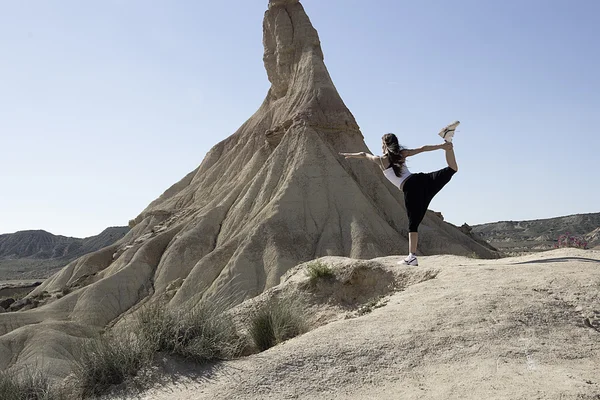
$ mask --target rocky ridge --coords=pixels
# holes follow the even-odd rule
[[[73,260],[86,254],[91,253],[114,243],[124,237],[129,230],[129,227],[109,227],[97,235],[82,239],[78,238],[55,235],[43,230],[32,230],[0,235],[0,281],[4,280],[46,278]]]
[[[550,250],[557,244],[557,240],[561,235],[568,234],[575,235],[587,241],[589,249],[600,246],[600,213],[591,213],[589,214],[579,214],[553,218],[522,221],[502,221],[471,226],[473,232],[496,248],[502,251],[512,253]]]

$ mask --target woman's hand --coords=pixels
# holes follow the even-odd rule
[[[453,150],[453,143],[451,142],[446,142],[440,146],[440,147],[446,151]]]

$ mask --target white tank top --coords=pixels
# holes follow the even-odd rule
[[[391,165],[388,169],[384,169],[383,173],[389,181],[400,189],[402,189],[402,186],[406,179],[412,175],[412,174],[408,169],[404,163],[401,168],[401,173],[399,177],[397,177]],[[381,163],[383,169],[384,167],[382,158],[380,158]]]

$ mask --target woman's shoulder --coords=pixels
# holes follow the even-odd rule
[[[391,163],[388,154],[385,154],[379,157],[381,165],[384,170],[389,168],[391,165]]]

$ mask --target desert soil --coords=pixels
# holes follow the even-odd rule
[[[430,269],[438,273],[434,278],[388,296],[386,305],[363,316],[338,320],[256,355],[207,367],[186,367],[171,378],[172,382],[160,385],[133,398],[152,400],[228,399],[600,399],[600,251],[562,249],[526,256],[493,260],[473,259],[455,256],[420,257],[420,267],[396,267],[397,256],[377,259],[392,268]]]

